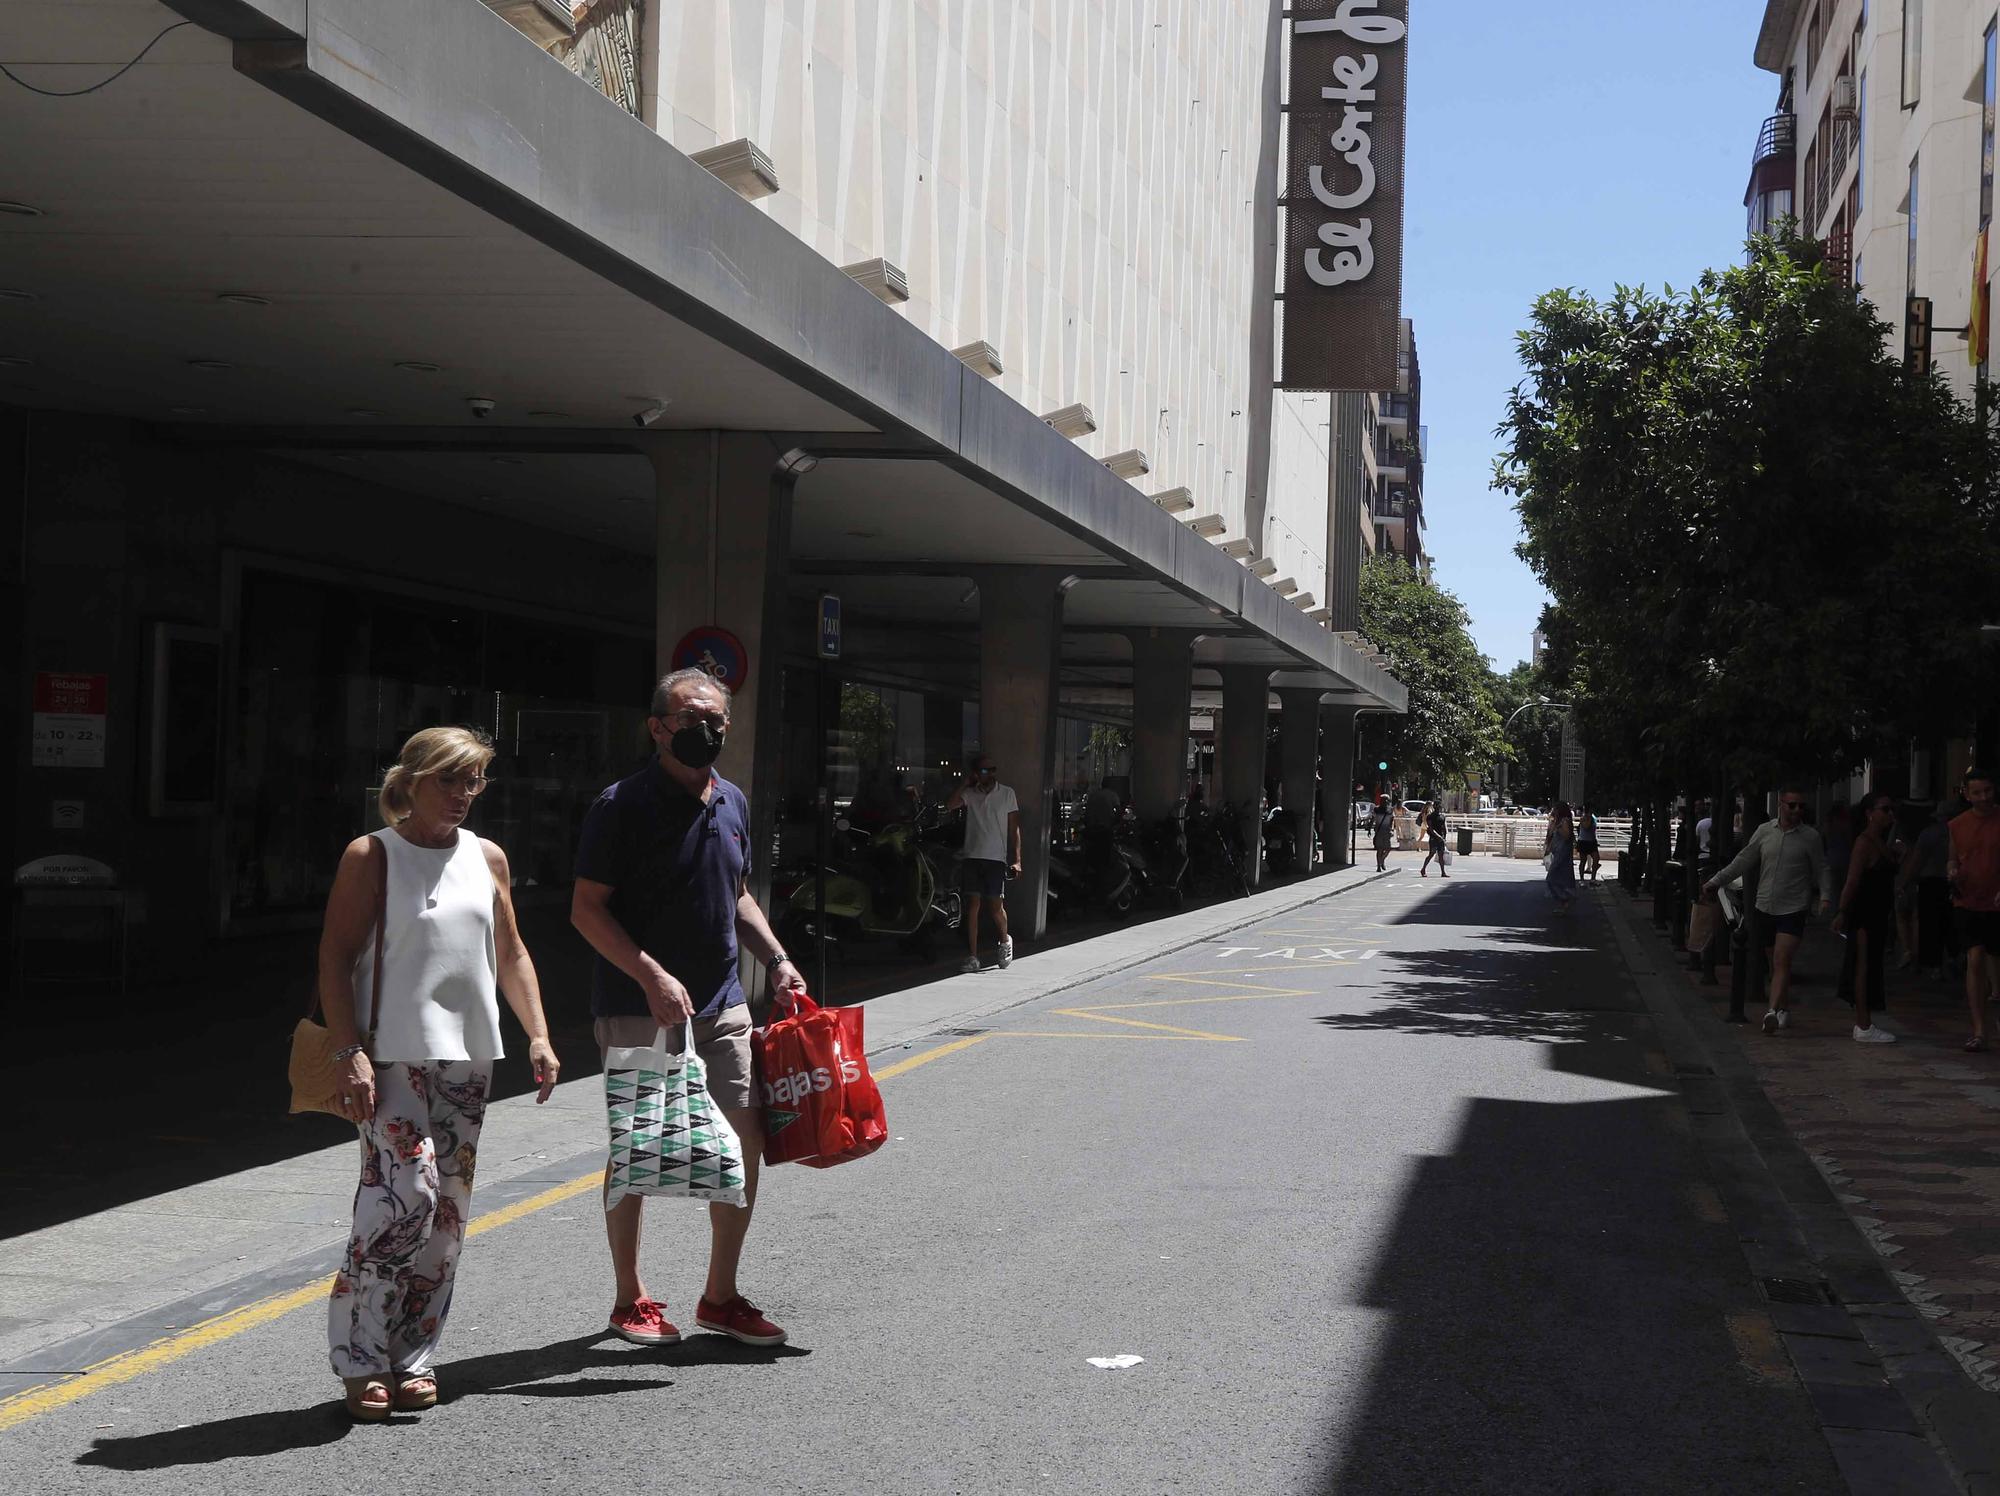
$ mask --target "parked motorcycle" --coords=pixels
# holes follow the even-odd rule
[[[1183,812],[1162,819],[1139,834],[1139,847],[1144,857],[1148,891],[1153,900],[1168,908],[1178,909],[1184,905],[1190,865],[1189,846]]]
[[[1087,833],[1082,845],[1065,845],[1059,835],[1051,840],[1050,888],[1055,901],[1051,908],[1066,915],[1100,907],[1119,919],[1129,915],[1143,892],[1143,859],[1131,848],[1119,844],[1108,829],[1099,829],[1096,834]]]

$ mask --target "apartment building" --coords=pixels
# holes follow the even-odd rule
[[[1992,217],[1996,70],[1995,0],[1768,0],[1754,55],[1755,63],[1780,78],[1775,110],[1760,126],[1745,200],[1748,229],[1761,232],[1788,215],[1825,246],[1832,271],[1870,300],[1902,348],[1909,297],[1930,301],[1933,363],[1963,398],[1985,377],[1986,330],[1973,325],[1991,282],[1991,265],[1982,250]]]

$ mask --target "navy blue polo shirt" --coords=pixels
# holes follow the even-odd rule
[[[747,999],[739,980],[735,923],[738,897],[750,865],[748,800],[737,787],[715,775],[707,804],[684,790],[655,761],[603,791],[587,813],[580,836],[576,876],[610,886],[609,910],[637,944],[686,987],[697,1017],[711,1017]],[[592,987],[592,1016],[642,1015],[649,1012],[640,986],[600,954],[595,958]]]

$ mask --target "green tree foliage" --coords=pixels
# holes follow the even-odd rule
[[[1500,787],[1499,760],[1507,761],[1507,794],[1512,803],[1544,806],[1556,798],[1560,785],[1561,713],[1530,705],[1538,700],[1569,702],[1562,686],[1534,663],[1523,661],[1504,674],[1490,673],[1489,695],[1502,726],[1512,721],[1494,750],[1494,765],[1485,782],[1496,795]]]
[[[1485,769],[1495,758],[1500,724],[1491,699],[1488,666],[1471,638],[1467,612],[1457,598],[1417,573],[1404,558],[1379,553],[1365,560],[1360,578],[1359,629],[1388,657],[1387,669],[1408,688],[1409,706],[1406,716],[1363,717],[1366,761],[1387,760],[1393,776],[1426,792],[1450,786],[1468,771]]]
[[[1511,397],[1495,485],[1514,496],[1527,536],[1519,549],[1557,601],[1568,673],[1593,761],[1619,761],[1660,787],[1719,764],[1761,781],[1789,771],[1840,772],[1949,710],[1976,659],[1976,628],[1994,586],[1990,436],[1936,379],[1909,379],[1887,351],[1887,326],[1821,268],[1817,246],[1790,236],[1752,239],[1747,264],[1705,274],[1691,290],[1656,295],[1621,287],[1605,302],[1568,289],[1543,295],[1518,343],[1526,377]]]

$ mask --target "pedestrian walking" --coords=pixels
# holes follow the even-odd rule
[[[1851,985],[1854,1014],[1853,1039],[1859,1043],[1894,1043],[1894,1036],[1872,1023],[1872,1013],[1884,1006],[1885,956],[1894,918],[1896,854],[1892,846],[1895,822],[1893,798],[1880,792],[1866,796],[1857,808],[1858,833],[1849,851],[1847,880],[1843,886],[1832,928],[1846,938],[1842,987]]]
[[[321,1003],[340,1069],[336,1104],[360,1131],[360,1174],[349,1241],[333,1283],[327,1314],[331,1365],[344,1384],[349,1417],[367,1423],[434,1406],[439,1392],[432,1364],[449,1313],[468,1216],[478,1143],[495,1065],[503,1056],[496,992],[503,992],[529,1039],[529,1063],[545,1103],[560,1071],[548,1034],[535,969],[518,931],[505,852],[463,827],[473,802],[486,788],[494,749],[485,734],[463,727],[432,727],[411,736],[386,774],[377,804],[386,827],[350,842],[340,858],[325,912],[317,965]]]
[[[1393,846],[1394,834],[1394,813],[1386,796],[1379,795],[1368,822],[1372,845],[1375,852],[1378,873],[1385,871],[1387,858]]]
[[[1546,885],[1554,901],[1557,914],[1568,913],[1577,892],[1574,859],[1576,836],[1569,805],[1559,804],[1553,809],[1545,837],[1544,865],[1546,870]]]
[[[1597,819],[1588,806],[1583,806],[1577,824],[1577,844],[1579,856],[1579,877],[1597,881],[1600,861]]]
[[[590,1004],[599,1051],[652,1045],[661,1028],[677,1035],[689,1021],[708,1090],[741,1141],[745,1174],[744,1204],[709,1204],[710,1247],[705,1287],[695,1309],[695,1324],[754,1346],[781,1344],[787,1334],[741,1294],[738,1276],[757,1191],[764,1127],[752,1076],[750,1013],[739,976],[740,950],[764,962],[772,989],[802,993],[806,985],[747,889],[752,860],[749,805],[743,791],[713,771],[730,725],[730,695],[722,684],[696,668],[664,675],[653,692],[647,724],[657,754],[644,768],[602,791],[586,815],[579,841],[571,920],[595,952]],[[629,1343],[652,1346],[677,1342],[682,1332],[667,1318],[667,1304],[647,1293],[639,1266],[643,1198],[633,1193],[604,1213],[616,1291],[608,1328]]]
[[[1734,859],[1704,882],[1703,890],[1712,892],[1754,868],[1759,871],[1754,933],[1768,954],[1770,977],[1769,1006],[1761,1024],[1765,1033],[1774,1035],[1790,1024],[1789,993],[1791,966],[1813,907],[1826,908],[1824,843],[1816,829],[1804,823],[1805,790],[1795,785],[1780,791],[1778,819],[1761,824]]]
[[[1698,864],[1704,868],[1712,861],[1712,843],[1714,820],[1711,803],[1705,799],[1697,802],[1696,809],[1698,817],[1695,828]]]
[[[1965,987],[1972,1031],[1963,1048],[1971,1053],[1987,1050],[1987,1005],[1993,994],[1996,956],[2000,956],[2000,806],[1996,806],[1994,778],[1986,770],[1972,770],[1965,777],[1963,793],[1968,808],[1950,821],[1948,866],[1959,945],[1965,959]]]
[[[1437,859],[1441,878],[1449,878],[1445,858],[1448,829],[1445,818],[1436,801],[1419,810],[1419,820],[1426,833],[1426,852],[1419,876],[1427,876],[1427,870],[1433,858]]]
[[[966,810],[966,833],[961,862],[961,888],[965,897],[963,915],[969,953],[960,971],[968,975],[982,970],[979,952],[982,904],[990,917],[995,931],[997,964],[1004,969],[1011,964],[1013,949],[1004,898],[1006,878],[1020,875],[1022,862],[1019,802],[1014,790],[998,781],[996,764],[990,755],[981,754],[946,804],[946,811]]]

